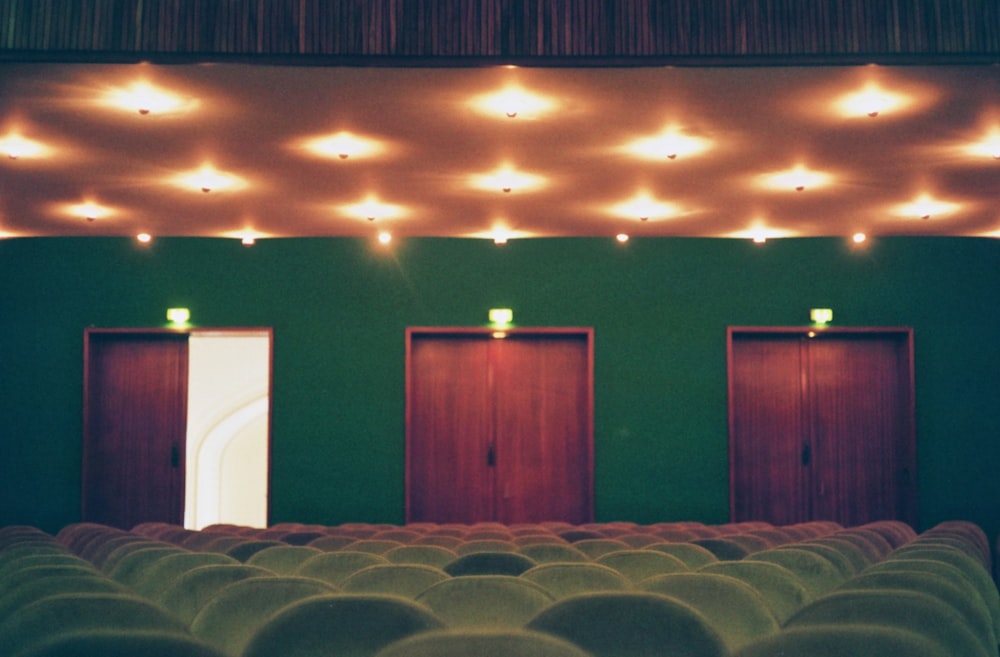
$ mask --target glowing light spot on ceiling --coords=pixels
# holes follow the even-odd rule
[[[303,148],[314,155],[325,158],[331,158],[346,159],[354,157],[367,157],[379,155],[386,150],[385,144],[379,140],[354,134],[348,131],[343,131],[333,134],[308,138],[300,142]]]
[[[802,164],[791,169],[765,174],[757,177],[757,185],[762,188],[772,190],[790,190],[801,191],[823,187],[832,182],[833,176],[827,173],[807,169]]]
[[[248,184],[244,179],[234,174],[217,170],[210,164],[204,164],[203,166],[195,170],[178,174],[171,179],[172,184],[185,189],[199,190],[204,193],[219,191],[233,191],[245,188]]]
[[[993,127],[987,135],[980,141],[971,144],[966,148],[966,152],[970,155],[980,157],[989,157],[995,159],[1000,159],[1000,127]]]
[[[17,133],[13,132],[3,137],[0,137],[0,152],[6,154],[8,158],[14,160],[22,158],[45,158],[52,154],[53,149],[38,141],[26,138]]]
[[[546,185],[548,179],[539,175],[518,171],[508,165],[503,165],[492,172],[470,176],[469,181],[472,187],[487,191],[500,191],[504,193],[532,191],[542,188]]]
[[[928,194],[924,194],[913,201],[896,205],[893,213],[897,216],[910,218],[917,217],[926,220],[930,218],[955,212],[961,208],[960,204],[952,202],[939,200],[935,199]]]
[[[629,235],[625,233],[620,233],[616,235],[616,240],[620,243],[624,243],[628,242],[629,238]]]
[[[852,235],[852,241],[856,244],[860,244],[864,243],[867,239],[867,235],[863,232],[857,232]]]
[[[913,97],[902,93],[882,89],[876,82],[869,82],[863,89],[844,95],[836,102],[836,106],[842,116],[848,117],[867,116],[873,118],[883,114],[905,109],[913,103]]]
[[[160,115],[187,112],[197,108],[200,102],[196,99],[186,98],[145,81],[137,81],[126,87],[117,87],[109,89],[100,97],[99,102],[105,106],[132,112],[137,112],[142,115],[153,114]]]
[[[342,205],[340,207],[340,211],[345,215],[350,217],[361,218],[371,221],[400,218],[406,215],[407,211],[404,206],[392,204],[380,201],[373,195],[370,195],[360,202]]]
[[[77,204],[68,204],[64,206],[66,213],[74,217],[86,219],[88,221],[94,221],[100,219],[106,218],[114,214],[114,210],[106,206],[104,206],[93,201],[88,200]]]
[[[557,103],[550,98],[531,92],[516,85],[510,85],[498,91],[474,97],[469,104],[477,112],[491,116],[512,118],[538,118],[557,109]]]
[[[637,139],[625,145],[622,150],[627,153],[644,159],[657,160],[672,159],[697,155],[709,149],[713,145],[711,140],[686,134],[679,128],[672,126],[657,135]]]
[[[684,209],[677,204],[667,201],[654,200],[647,192],[639,192],[632,198],[623,202],[610,207],[609,211],[616,216],[645,221],[652,219],[666,219],[683,214]]]
[[[136,235],[136,240],[143,244],[149,244],[152,240],[152,236],[148,233],[143,232]]]
[[[378,238],[379,243],[385,245],[389,244],[392,240],[392,235],[387,231],[382,231],[378,233]]]
[[[757,244],[764,244],[770,239],[775,239],[795,236],[794,231],[774,228],[761,224],[755,224],[749,228],[731,233],[725,236],[740,239],[748,239]]]

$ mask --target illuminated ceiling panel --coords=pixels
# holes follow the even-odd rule
[[[274,66],[227,63],[179,65],[22,63],[0,62],[0,237],[63,235],[188,235],[254,239],[283,236],[376,236],[390,220],[394,239],[415,236],[480,237],[497,241],[542,236],[697,236],[769,239],[785,236],[996,235],[1000,221],[1000,91],[994,66],[638,67],[634,68],[510,67],[415,68]],[[207,193],[185,194],[170,182],[195,172],[183,185]],[[949,204],[913,210],[922,196]]]

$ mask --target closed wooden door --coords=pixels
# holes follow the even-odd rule
[[[494,520],[507,523],[558,520],[581,523],[592,519],[592,364],[590,330],[508,331],[503,339],[494,338],[489,331],[410,329],[407,338],[407,521],[470,522]]]
[[[791,329],[730,329],[729,338],[731,513],[734,520],[762,520],[781,525],[810,520],[832,520],[848,526],[886,518],[916,523],[915,446],[912,353],[912,332],[907,329],[829,329],[818,331]]]
[[[186,424],[188,346],[186,335],[161,332],[87,332],[85,336],[85,364],[82,520],[128,529],[142,522],[156,521],[180,524],[183,520],[184,484],[184,451]]]

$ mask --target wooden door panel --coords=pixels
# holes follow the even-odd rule
[[[166,334],[90,333],[87,340],[82,512],[83,520],[129,529],[142,522],[157,521],[180,524],[183,520],[184,473],[183,468],[187,395],[187,336]]]
[[[760,520],[778,524],[790,524],[803,521],[809,517],[808,505],[801,492],[806,485],[807,472],[802,463],[807,433],[802,410],[802,349],[799,340],[775,339],[764,335],[732,338],[730,361],[731,502],[734,521]]]
[[[492,470],[486,468],[492,438],[492,415],[487,364],[489,341],[479,337],[421,336],[411,340],[408,412],[409,418],[407,472],[408,506],[407,518],[410,522],[425,521],[470,523],[494,516]]]
[[[892,336],[860,335],[832,340],[820,336],[810,342],[809,372],[811,412],[814,419],[813,444],[815,482],[812,488],[814,517],[834,519],[846,525],[857,525],[881,519],[914,520],[907,515],[902,469],[906,467],[904,449],[900,454],[900,437],[909,434],[907,411],[909,407],[908,387],[899,383],[908,380],[905,342]]]
[[[592,351],[590,330],[543,329],[508,331],[506,339],[494,339],[488,331],[472,329],[410,329],[407,338],[407,521],[453,522],[565,520],[575,522],[592,521]]]
[[[494,374],[497,445],[497,520],[507,523],[561,520],[582,524],[590,519],[590,453],[587,439],[590,417],[587,337],[580,336],[536,336],[526,339],[514,336],[492,342],[491,360]]]
[[[792,329],[730,330],[730,410],[732,513],[734,520],[766,520],[777,524],[816,519],[855,525],[881,519],[896,519],[916,523],[915,452],[912,356],[912,336],[909,329],[829,329],[815,333]]]

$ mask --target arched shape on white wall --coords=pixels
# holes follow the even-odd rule
[[[186,453],[185,527],[195,529],[219,523],[266,527],[268,493],[271,332],[250,330],[195,330],[190,334],[188,421]]]

